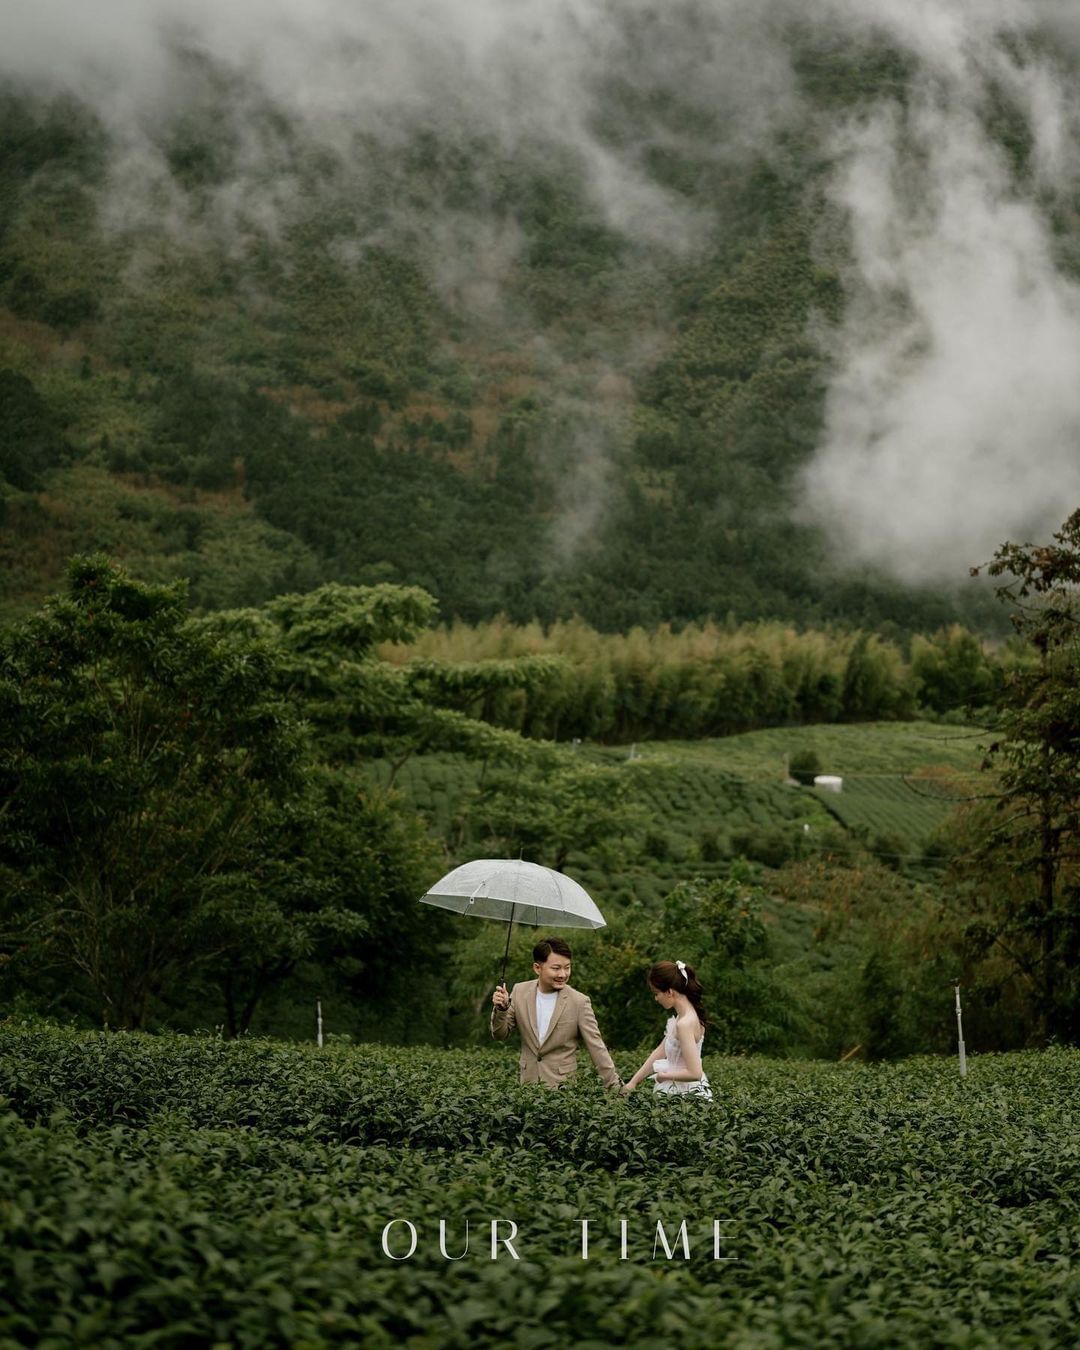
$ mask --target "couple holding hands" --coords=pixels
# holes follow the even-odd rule
[[[651,1075],[656,1093],[713,1098],[701,1059],[701,1046],[708,1019],[702,1003],[703,991],[692,968],[681,961],[662,961],[649,968],[647,983],[657,1003],[670,1013],[664,1037],[628,1082],[623,1085],[599,1031],[589,998],[570,987],[571,949],[560,938],[545,938],[532,949],[535,979],[515,984],[509,994],[504,984],[494,989],[490,1031],[495,1039],[505,1040],[516,1027],[522,1045],[519,1062],[521,1082],[560,1086],[576,1071],[578,1042],[585,1044],[604,1086],[628,1094]]]

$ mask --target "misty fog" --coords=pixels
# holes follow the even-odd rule
[[[145,225],[197,245],[201,234],[225,244],[253,233],[272,239],[311,198],[307,161],[317,149],[364,185],[379,180],[381,212],[358,217],[355,238],[340,245],[360,252],[386,238],[412,237],[437,290],[481,324],[531,327],[529,311],[509,302],[503,284],[523,244],[514,221],[484,205],[484,183],[465,210],[440,190],[455,170],[448,161],[428,202],[409,201],[394,176],[394,150],[419,126],[490,150],[492,164],[559,152],[575,165],[605,223],[648,256],[694,262],[723,224],[649,171],[649,148],[683,140],[698,158],[721,164],[780,154],[788,132],[812,137],[829,168],[826,188],[836,229],[817,245],[843,271],[846,307],[839,329],[814,318],[809,331],[831,359],[823,437],[801,479],[800,517],[821,524],[851,561],[875,560],[909,581],[943,581],[984,560],[1002,539],[1051,529],[1080,497],[1080,289],[1061,261],[1054,217],[1074,215],[1080,152],[1080,22],[1072,5],[1038,0],[826,0],[808,9],[786,0],[442,0],[232,0],[115,0],[104,6],[38,0],[0,19],[0,74],[21,84],[74,95],[92,106],[110,133],[110,168],[102,219],[113,230]],[[810,29],[825,43],[889,42],[908,64],[909,82],[851,113],[829,117],[807,106],[793,61],[792,34]],[[161,128],[203,98],[208,78],[226,82],[232,172],[195,211],[162,153]],[[596,524],[611,478],[602,434],[590,434],[588,409],[579,405],[573,440],[580,464],[554,547],[568,550]],[[614,81],[648,95],[674,91],[700,114],[692,124],[662,117],[644,96],[622,126],[604,123],[605,93]],[[1024,161],[1010,159],[988,127],[995,106],[1019,121],[1030,146]],[[610,368],[635,375],[660,340],[645,332],[634,347],[612,344]],[[290,132],[265,114],[270,107],[287,115]]]

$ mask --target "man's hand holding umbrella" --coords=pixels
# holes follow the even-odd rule
[[[564,874],[523,860],[482,859],[461,865],[442,878],[421,898],[423,902],[465,914],[507,922],[507,937],[500,978],[492,996],[491,1031],[496,1039],[505,1039],[516,1028],[521,1039],[520,1080],[558,1086],[575,1072],[577,1046],[584,1043],[605,1086],[616,1090],[621,1082],[601,1036],[589,998],[569,986],[571,949],[559,938],[544,939],[533,948],[535,979],[506,989],[505,976],[512,922],[563,927],[599,928],[606,925],[602,914],[582,886]]]

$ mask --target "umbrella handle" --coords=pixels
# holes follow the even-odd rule
[[[505,987],[505,974],[509,951],[510,939],[516,906],[516,902],[512,902],[511,909],[511,915],[507,927],[507,935],[500,977],[499,984]]]

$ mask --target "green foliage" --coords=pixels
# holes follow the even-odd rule
[[[527,855],[530,860],[563,870],[571,853],[590,854],[599,864],[616,849],[634,848],[629,837],[641,831],[648,817],[642,808],[632,802],[633,786],[625,770],[580,760],[570,751],[536,757],[515,771],[490,774],[467,808],[470,827],[497,856]]]
[[[789,771],[792,778],[797,782],[805,786],[812,785],[815,777],[822,772],[821,762],[816,752],[810,748],[795,752],[789,759]]]
[[[377,638],[408,632],[429,613],[430,599],[419,592],[316,596],[307,610],[291,599],[275,610],[294,642],[293,658],[257,633],[271,622],[255,610],[247,626],[189,618],[181,584],[165,587],[137,582],[99,556],[72,562],[70,594],[6,636],[2,651],[0,758],[0,861],[7,887],[2,928],[8,981],[57,971],[87,990],[108,1024],[137,1027],[196,998],[221,997],[223,1022],[231,1035],[247,1030],[260,1000],[303,962],[318,962],[337,985],[355,986],[360,1002],[384,998],[407,959],[421,972],[431,961],[444,932],[438,923],[421,924],[414,901],[434,863],[420,824],[383,797],[370,797],[355,772],[314,763],[292,685],[299,653],[310,655],[321,618],[327,649],[314,659],[333,665],[341,648],[368,655]]]
[[[721,865],[740,855],[772,867],[819,853],[875,848],[889,864],[916,865],[959,801],[977,791],[975,771],[983,753],[986,736],[976,732],[952,733],[930,723],[805,728],[798,736],[811,737],[821,759],[844,770],[842,793],[797,791],[784,784],[784,752],[792,743],[790,731],[777,729],[710,741],[664,742],[635,749],[633,760],[622,750],[578,747],[575,760],[604,765],[627,781],[625,801],[644,813],[631,846],[597,856],[580,847],[569,850],[568,870],[606,894],[633,893],[647,874],[657,881],[650,889],[656,901],[691,867]],[[461,756],[426,754],[411,759],[394,775],[395,786],[457,853],[483,851],[484,813],[471,822],[469,805],[488,772]],[[521,819],[529,832],[526,786],[539,792],[540,769],[521,772],[524,786],[511,791],[522,799]],[[369,765],[372,780],[385,787],[390,778],[389,765]],[[590,827],[571,823],[573,834]],[[547,807],[538,801],[536,809],[542,817]]]
[[[903,995],[903,976],[894,957],[876,948],[869,954],[858,973],[858,980],[853,992],[861,1007],[865,1028],[862,1048],[869,1057],[885,1059],[898,1058],[909,1049],[904,1033],[902,1013]]]
[[[138,1026],[151,1000],[215,946],[204,931],[209,914],[224,896],[232,898],[261,849],[265,815],[297,786],[303,748],[295,716],[271,690],[270,663],[259,649],[215,641],[188,623],[182,587],[152,587],[135,581],[100,556],[73,560],[69,593],[6,637],[2,654],[3,863],[8,885],[4,926],[19,945],[87,980],[108,1020],[118,1026]]]
[[[527,689],[554,669],[547,658],[456,665],[428,660],[402,669],[377,658],[378,644],[409,639],[434,616],[434,600],[419,588],[326,586],[254,609],[190,618],[181,587],[139,583],[100,556],[74,560],[70,594],[6,636],[3,647],[0,846],[7,889],[1,932],[8,981],[83,1011],[90,1000],[109,1024],[127,1026],[187,1018],[193,1007],[221,998],[221,1020],[230,1035],[242,1034],[283,981],[301,975],[349,1006],[353,1017],[422,984],[446,941],[446,922],[415,904],[439,864],[421,821],[356,767],[368,755],[382,756],[395,772],[413,753],[442,745],[500,760],[523,761],[529,752],[519,736],[479,721],[466,710],[506,688]],[[564,809],[584,824],[598,785],[617,773],[589,764]],[[442,1033],[443,1017],[383,1016],[385,1034]],[[594,832],[627,827],[613,802],[610,822],[593,825]],[[565,822],[554,821],[548,835],[555,842]],[[72,984],[66,994],[55,987],[60,974]]]
[[[898,654],[892,644],[885,643],[875,636],[859,633],[848,655],[843,675],[841,694],[841,706],[844,717],[877,719],[892,716],[910,716],[914,710],[914,699],[910,689],[900,675]]]
[[[192,532],[191,546],[172,553],[156,570],[187,579],[189,599],[194,609],[209,611],[259,605],[284,592],[313,589],[321,573],[314,556],[291,535],[274,529],[255,517],[240,513],[224,520],[208,512],[194,512],[189,507],[185,522]],[[142,516],[150,525],[175,519],[182,513],[149,509]],[[143,568],[143,575],[150,575],[152,564]]]
[[[615,1045],[655,1042],[663,1028],[645,983],[647,971],[655,961],[681,959],[694,967],[704,988],[710,1019],[707,1046],[727,1054],[780,1049],[797,1015],[795,1005],[769,971],[769,938],[761,916],[764,893],[746,872],[735,867],[724,877],[710,880],[700,877],[678,883],[651,914],[639,908],[625,911],[592,937],[585,960],[586,985],[600,1024]]]
[[[795,959],[802,964],[802,978],[796,975],[803,1015],[810,1025],[809,1038],[818,1053],[836,1057],[854,1052],[876,1059],[930,1051],[945,1052],[954,1045],[955,1027],[944,1013],[954,980],[963,974],[965,916],[933,882],[891,867],[892,859],[874,857],[868,848],[852,847],[849,839],[845,845],[793,861],[771,879],[786,907],[800,907],[813,921],[813,940],[823,958],[817,971],[808,970],[805,950]],[[970,984],[966,983],[968,1045],[974,1049],[1017,1045],[1016,1029],[1009,1019],[995,1016],[982,999],[972,1000]]]
[[[305,793],[269,820],[258,854],[239,895],[230,895],[207,916],[217,947],[195,973],[195,985],[220,1001],[226,1035],[248,1033],[262,1003],[303,966],[317,970],[321,995],[333,994],[362,1022],[361,1009],[395,1005],[409,986],[416,986],[439,956],[448,926],[442,918],[422,912],[415,899],[438,866],[435,851],[419,820],[392,799],[368,793],[356,770],[320,766],[309,770]],[[205,1008],[206,1001],[187,990],[173,1001],[170,1018],[191,1023],[193,1007]],[[381,1032],[408,1040],[405,1017],[381,1013]],[[420,1019],[428,1030],[439,1018]]]
[[[728,878],[709,881],[699,879],[680,883],[664,901],[659,941],[667,952],[685,951],[688,939],[696,951],[689,960],[706,990],[710,1022],[709,1036],[724,1054],[781,1049],[798,1015],[794,1002],[769,967],[769,935],[761,914],[765,893],[750,875],[733,868]]]
[[[377,659],[378,644],[408,639],[432,618],[436,602],[417,587],[326,585],[305,595],[285,595],[260,608],[189,618],[180,587],[146,587],[99,558],[73,563],[73,600],[54,603],[10,640],[4,696],[8,712],[4,824],[10,892],[3,938],[20,955],[7,972],[12,981],[62,968],[87,980],[110,1022],[135,1027],[157,1019],[189,1023],[193,1008],[219,1000],[226,1033],[243,1034],[286,979],[311,984],[346,1008],[360,1027],[382,1002],[381,1034],[445,1034],[442,1013],[406,1014],[408,991],[420,988],[440,960],[448,922],[415,903],[440,866],[423,823],[355,766],[368,756],[383,756],[395,770],[414,753],[438,744],[507,761],[525,759],[524,741],[467,714],[474,701],[548,677],[552,661],[502,661],[472,667],[429,661],[402,669]],[[586,764],[586,777],[564,805],[564,819],[579,812],[608,770]],[[69,807],[57,838],[57,799]]]
[[[485,1346],[520,1342],[544,1347],[570,1343],[617,1344],[674,1337],[690,1350],[724,1344],[1030,1344],[1033,1326],[1048,1347],[1075,1340],[1077,1151],[1072,1107],[1080,1082],[1076,1051],[974,1058],[963,1083],[950,1062],[921,1059],[894,1066],[831,1066],[706,1057],[717,1100],[710,1104],[608,1098],[586,1077],[557,1093],[518,1087],[512,1053],[296,1048],[201,1039],[87,1036],[10,1024],[0,1029],[0,1090],[13,1109],[0,1116],[0,1200],[7,1238],[0,1251],[0,1307],[11,1339],[132,1343],[144,1338],[245,1343]],[[415,1223],[420,1243],[412,1259],[390,1262],[380,1247],[384,1227],[394,1217]],[[497,1216],[517,1223],[519,1262],[490,1259],[489,1222]],[[668,1260],[654,1246],[657,1220],[672,1237],[685,1216],[691,1257]],[[438,1220],[447,1221],[447,1252],[469,1254],[451,1263],[438,1253]],[[713,1261],[713,1219],[734,1265]],[[590,1219],[590,1260],[581,1261],[580,1220]],[[620,1260],[618,1220],[628,1222],[628,1260]]]
[[[666,744],[632,761],[622,755],[583,747],[554,757],[547,751],[532,754],[512,771],[496,772],[462,756],[429,753],[411,759],[394,774],[394,785],[449,843],[454,852],[482,852],[494,836],[514,855],[523,846],[550,862],[563,851],[574,873],[609,891],[618,875],[646,867],[660,878],[662,895],[689,862],[719,862],[741,851],[733,842],[738,835],[757,829],[773,829],[797,842],[812,821],[816,837],[828,828],[830,817],[818,799],[796,793],[779,782],[757,781],[721,768],[726,742],[698,744],[688,756]],[[366,769],[373,781],[384,787],[390,780],[389,766],[373,763]],[[707,834],[713,858],[704,857],[699,842]]]
[[[354,763],[366,756],[386,757],[398,768],[414,753],[437,748],[461,749],[469,753],[520,759],[527,753],[519,735],[480,721],[468,711],[478,701],[504,688],[526,688],[549,677],[553,663],[542,659],[455,665],[428,661],[400,668],[378,659],[378,645],[409,640],[435,615],[435,599],[419,588],[390,585],[363,587],[328,583],[309,593],[282,596],[260,609],[220,614],[202,620],[207,630],[256,634],[277,653],[280,687],[302,700],[305,713],[315,730],[322,756],[333,763]]]
[[[955,625],[935,633],[931,639],[915,634],[911,644],[911,672],[920,705],[937,713],[960,708],[984,708],[994,699],[1001,686],[1001,667],[994,665],[974,635]]]
[[[807,833],[779,825],[752,825],[733,831],[731,835],[731,848],[735,855],[771,868],[779,868],[792,859],[808,852]]]
[[[39,487],[45,470],[65,461],[69,453],[59,421],[29,379],[11,370],[0,370],[0,479],[20,490],[31,491]]]
[[[676,632],[667,624],[623,634],[603,634],[576,620],[543,628],[538,624],[515,626],[501,619],[477,626],[460,623],[422,633],[414,643],[385,650],[388,659],[401,663],[433,659],[468,661],[547,656],[555,660],[548,678],[486,700],[479,710],[483,717],[533,736],[555,739],[585,738],[624,743],[663,737],[690,738],[729,735],[754,727],[848,720],[909,719],[915,714],[915,675],[897,645],[866,632],[796,631],[784,624],[690,625]],[[973,635],[957,628],[950,638],[957,648],[978,656],[981,670],[995,680],[1016,658],[1009,652],[993,664]],[[965,708],[970,685],[955,685],[957,702],[935,698],[934,708]],[[793,742],[812,756],[818,750]]]
[[[276,455],[302,454],[306,440],[305,429],[296,425],[288,413],[257,392],[237,388],[225,381],[183,370],[162,377],[152,393],[150,435],[139,452],[137,466],[152,470],[166,480],[211,489],[226,487],[245,478],[245,466],[250,459],[254,464],[246,470],[248,482],[256,466]]]
[[[35,591],[52,567],[52,549],[60,560],[74,553],[101,552],[123,559],[133,574],[161,584],[186,578],[191,607],[210,610],[260,604],[285,591],[311,589],[321,578],[321,569],[313,554],[291,535],[273,528],[254,515],[235,495],[205,494],[189,487],[149,486],[130,477],[119,478],[84,460],[75,465],[50,471],[48,492],[42,497],[10,496],[2,506],[4,530],[0,535],[0,566],[13,585],[0,607],[0,616],[7,619],[26,618],[26,596],[32,593],[39,604],[44,595]]]
[[[384,586],[367,588],[327,585],[310,594],[285,596],[266,607],[266,613],[278,626],[289,649],[301,654],[308,653],[334,659],[345,657],[355,661],[367,658],[378,643],[388,641],[407,641],[433,620],[436,608],[434,598],[415,587]]]
[[[972,954],[979,959],[998,949],[1031,989],[1040,1036],[1080,1040],[1080,885],[1076,864],[1080,827],[1080,621],[1076,590],[1080,577],[1080,512],[1074,512],[1046,545],[1006,544],[998,549],[988,569],[992,576],[1007,578],[998,588],[999,597],[1010,605],[1012,625],[1033,651],[1035,660],[1010,674],[999,707],[998,738],[989,747],[988,762],[996,769],[998,785],[997,811],[970,814],[968,849],[956,862],[978,915],[970,930]]]
[[[411,756],[397,768],[389,759],[368,760],[363,767],[364,774],[377,790],[384,792],[392,786],[408,804],[424,818],[437,834],[448,841],[453,852],[461,852],[466,800],[473,797],[486,770],[484,760],[460,753],[437,751]]]

